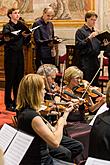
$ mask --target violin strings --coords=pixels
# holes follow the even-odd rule
[[[49,81],[48,81],[46,72],[45,67],[42,61],[41,62],[42,67],[43,65],[43,69],[45,76],[45,77],[49,91],[52,93],[52,92]],[[54,100],[54,96],[52,95],[50,95],[51,99],[55,105],[56,106],[56,110],[58,113],[58,118],[59,118],[60,114],[59,116],[60,111],[59,113],[59,107],[57,105],[56,101]],[[57,120],[58,120],[58,119],[57,119]]]
[[[63,89],[63,82],[65,70],[66,62],[66,60],[64,60],[63,68],[62,73],[61,81],[60,86],[60,96],[61,96]]]
[[[85,95],[87,92],[87,91],[94,80],[101,69],[100,66],[99,68],[92,79],[88,86],[87,85],[86,89],[81,98],[83,99]]]

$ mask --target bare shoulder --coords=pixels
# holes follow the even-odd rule
[[[32,123],[32,128],[37,131],[38,130],[39,131],[45,129],[46,129],[47,126],[45,121],[44,120],[41,116],[37,116],[33,118]]]

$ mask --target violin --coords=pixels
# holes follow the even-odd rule
[[[64,101],[58,102],[49,100],[45,100],[44,104],[42,106],[39,111],[41,115],[46,116],[56,116],[57,118],[58,119],[61,115],[62,117],[62,115],[66,110],[67,107],[68,109],[70,102],[66,102]],[[73,111],[77,111],[79,107],[78,106],[77,102],[74,102],[73,107]]]
[[[87,93],[90,97],[98,97],[98,95],[92,91],[88,90]],[[79,92],[83,94],[84,93],[86,89],[84,87],[80,87],[76,89],[76,92]]]
[[[54,74],[49,74],[47,77],[46,67],[47,66],[43,65],[43,72],[45,76],[46,88],[48,92],[46,92],[45,99],[46,99],[45,104],[48,107],[43,111],[40,112],[42,113],[49,116],[50,115],[54,112],[60,116],[60,113],[64,112],[68,106],[68,105],[67,101],[65,104],[63,100],[63,104],[62,105],[62,100],[61,102],[63,95],[62,84],[61,82],[60,88],[57,84],[57,83],[54,82],[54,77],[55,79]],[[72,110],[77,109],[77,106],[74,102],[74,107],[76,108],[72,108],[74,109]],[[51,99],[51,101],[47,101],[47,99]],[[66,100],[69,101],[70,101],[70,99]],[[63,82],[63,81],[64,80],[60,81]]]
[[[81,92],[77,91],[77,89],[77,87],[75,92],[74,90],[75,94],[74,92],[73,94],[73,90],[67,87],[65,87],[63,91],[65,95],[65,97],[71,100],[72,101],[78,100],[77,101],[77,103],[79,106],[84,104],[85,113],[86,112],[90,111],[89,110],[89,107],[92,106],[91,100],[89,95],[85,95],[85,97],[83,99],[81,98],[82,94],[84,91],[84,87],[83,90],[80,91]],[[79,87],[78,89],[79,91]]]
[[[65,102],[58,102],[58,103],[52,100],[45,100],[45,101],[41,107],[39,111],[42,115],[49,115],[47,116],[52,115],[59,115],[60,116],[62,112],[64,112],[66,107],[67,107],[68,104]]]
[[[59,107],[59,111],[57,111],[55,106],[51,101],[50,103],[49,101],[45,103],[44,102],[39,111],[40,115],[44,117],[45,119],[49,121],[49,124],[50,122],[53,126],[54,125],[62,114],[63,110],[64,112],[64,107]],[[48,107],[47,104],[47,103],[48,103]]]
[[[88,90],[87,87],[89,84],[90,83],[85,80],[82,80],[82,84],[81,82],[76,88],[76,92],[82,93],[82,94],[86,91],[88,95],[89,96],[93,98],[96,98],[103,95],[99,90],[98,87],[95,87],[89,86]],[[87,88],[87,92],[86,90]]]

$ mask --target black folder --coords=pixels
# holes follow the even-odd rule
[[[106,32],[101,33],[96,36],[96,38],[102,42],[103,42],[104,38],[105,39],[109,41],[110,41],[110,33],[108,31],[104,31]]]
[[[30,29],[24,24],[22,24],[22,31],[25,31],[26,35],[27,34],[31,33]]]
[[[22,33],[24,30],[26,34],[30,34],[31,33],[38,28],[42,26],[43,25],[39,25],[35,27],[30,29],[24,24],[22,24],[22,28],[20,30],[14,31],[11,32],[11,35],[18,35]]]

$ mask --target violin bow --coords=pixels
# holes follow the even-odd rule
[[[44,64],[43,64],[41,60],[41,64],[43,68],[43,70],[45,77],[47,87],[50,93],[51,91],[52,93],[51,89],[50,84],[48,80],[47,75]],[[54,99],[52,98],[54,97],[50,96],[52,100]]]
[[[51,92],[52,92],[49,81],[48,81],[46,72],[44,64],[43,64],[41,60],[41,65],[43,66],[43,70],[44,72],[47,85],[47,87],[50,93]],[[54,99],[53,95],[50,95],[52,102],[53,100],[56,107],[56,111],[58,112],[58,119],[60,115],[59,114],[59,109],[55,100]]]
[[[81,98],[83,99],[85,95],[87,92],[87,91],[91,85],[94,80],[101,69],[99,66],[99,69],[97,71],[89,84],[90,85],[87,85],[86,89]]]
[[[65,70],[66,62],[66,60],[65,60],[63,65],[62,74],[60,86],[60,96],[62,94],[63,88],[63,83]]]

